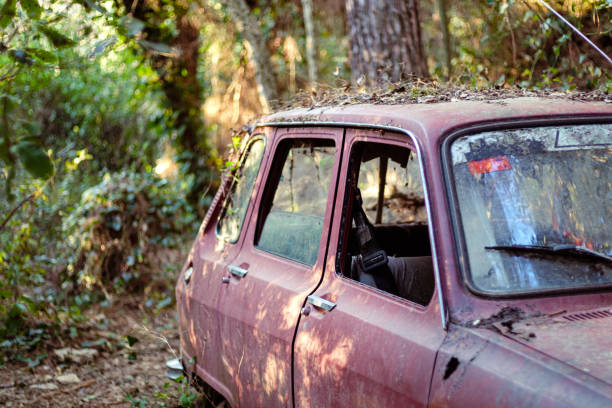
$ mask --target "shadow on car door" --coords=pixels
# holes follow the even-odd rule
[[[232,379],[232,392],[238,407],[282,407],[291,405],[292,380],[291,375],[292,343],[301,308],[306,297],[320,282],[332,216],[338,170],[341,161],[343,130],[319,128],[278,129],[273,144],[274,157],[265,174],[265,180],[257,199],[257,207],[250,218],[244,244],[232,264],[236,272],[228,274],[229,280],[220,297],[220,314],[219,323],[223,368]]]
[[[267,127],[256,133],[247,143],[237,169],[231,180],[227,179],[215,198],[193,246],[186,269],[193,271],[187,280],[183,274],[177,283],[176,290],[179,322],[182,329],[180,334],[183,363],[227,398],[232,404],[230,388],[232,378],[227,376],[223,360],[223,349],[225,340],[219,332],[221,299],[229,281],[228,270],[243,244],[246,230],[243,226],[247,224],[252,210],[254,198],[261,182],[261,168],[265,168],[267,143],[275,130]]]
[[[349,166],[364,167],[369,163],[379,163],[378,159],[367,157],[378,155],[385,164],[381,173],[375,172],[369,185],[364,174],[359,174],[359,187],[365,195],[368,189],[377,191],[381,185],[391,198],[398,196],[401,192],[385,190],[382,180],[396,178],[410,172],[410,162],[418,166],[411,144],[405,136],[362,130],[347,129],[343,164],[339,179],[338,191],[324,277],[321,284],[308,300],[296,334],[294,353],[294,378],[295,406],[300,407],[390,407],[426,406],[436,353],[444,337],[436,292],[432,286],[423,305],[377,289],[373,280],[366,284],[354,279],[349,279],[351,264],[355,265],[357,256],[351,257],[342,245],[342,237],[348,237],[353,228],[346,200],[353,202],[349,189],[356,190],[357,180],[351,188]],[[398,156],[408,158],[396,172],[391,174],[391,159]],[[416,197],[423,192],[417,188],[405,195],[414,202],[425,203]],[[418,255],[413,265],[422,265],[427,256]],[[411,266],[409,255],[394,259]],[[411,246],[411,240],[400,240],[395,245]],[[360,156],[354,157],[353,148],[359,144]],[[386,192],[380,196],[379,205],[387,201]],[[429,272],[433,283],[433,270],[429,254]],[[383,175],[379,184],[378,174]],[[413,241],[414,247],[421,244]]]

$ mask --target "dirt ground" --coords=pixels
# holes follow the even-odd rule
[[[197,391],[184,380],[178,383],[165,377],[165,361],[174,358],[179,346],[175,309],[172,305],[158,313],[148,310],[142,301],[135,299],[112,307],[87,310],[87,321],[75,339],[56,339],[43,351],[46,355],[33,370],[24,363],[8,363],[0,367],[0,407],[113,407],[178,406],[203,406],[196,399]],[[57,351],[68,347],[82,351],[82,355],[63,357]],[[39,355],[42,350],[36,350],[33,355]]]

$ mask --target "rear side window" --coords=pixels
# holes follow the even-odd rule
[[[332,140],[288,140],[279,146],[274,164],[275,173],[269,181],[263,205],[262,221],[257,247],[268,252],[311,266],[315,264],[317,258],[333,168],[336,149]]]
[[[220,238],[231,243],[236,242],[240,234],[246,212],[257,176],[265,148],[265,142],[263,138],[259,137],[250,142],[242,158],[232,184],[217,226],[217,233]]]

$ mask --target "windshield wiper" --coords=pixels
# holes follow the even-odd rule
[[[587,248],[586,247],[570,244],[562,244],[550,246],[540,245],[528,245],[515,244],[511,245],[507,245],[485,246],[485,249],[490,250],[512,251],[525,252],[556,253],[566,255],[578,255],[612,262],[612,256],[607,255]]]

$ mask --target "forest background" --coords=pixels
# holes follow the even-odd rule
[[[19,366],[31,371],[53,363],[53,349],[67,344],[84,345],[108,352],[125,348],[128,360],[134,356],[131,350],[137,338],[129,334],[93,336],[90,328],[112,323],[91,316],[134,307],[146,317],[172,310],[174,280],[225,168],[233,164],[229,155],[238,147],[241,126],[261,114],[288,103],[297,93],[315,98],[330,89],[351,89],[355,92],[369,92],[363,85],[385,86],[401,79],[416,80],[413,74],[435,84],[473,90],[492,88],[537,89],[558,92],[585,90],[611,94],[612,84],[608,62],[536,0],[393,1],[277,0],[0,0],[0,352],[0,368]],[[355,28],[377,13],[366,12],[387,3],[406,4],[412,34],[417,38],[416,59],[393,71],[390,67],[363,67]],[[574,24],[607,54],[612,55],[612,0],[550,0],[550,5]],[[181,388],[178,396],[169,396],[157,389],[148,399],[174,398],[183,406],[193,403],[194,394]],[[133,392],[120,397],[133,405],[146,400]]]

